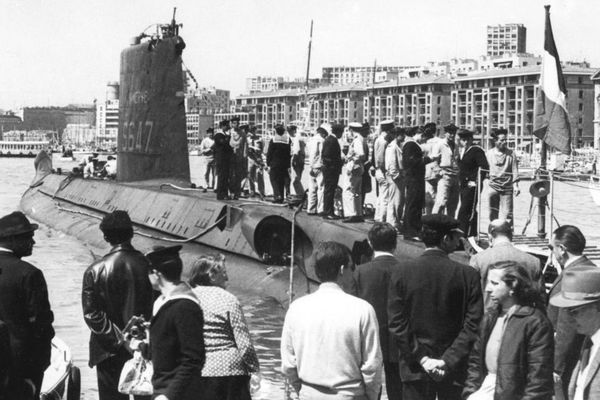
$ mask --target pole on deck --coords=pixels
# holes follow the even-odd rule
[[[546,210],[547,194],[538,198],[538,231],[537,236],[540,238],[546,238]],[[543,141],[541,141],[541,152],[540,165],[538,169],[538,175],[537,179],[547,179],[547,166],[546,162],[547,150],[547,144]]]

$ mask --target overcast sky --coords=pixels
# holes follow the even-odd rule
[[[258,75],[301,77],[305,75],[310,20],[314,19],[314,27],[311,77],[320,77],[322,67],[344,65],[354,66],[373,65],[376,58],[378,65],[419,65],[429,61],[453,58],[474,58],[485,53],[487,24],[522,23],[527,27],[527,51],[539,55],[543,46],[544,4],[552,4],[551,16],[559,54],[563,60],[587,60],[595,67],[600,67],[599,30],[600,1],[594,0],[314,0],[181,0],[177,1],[117,0],[0,0],[0,25],[4,33],[0,53],[0,109],[16,109],[21,106],[65,105],[69,103],[88,103],[104,97],[106,81],[119,79],[119,54],[130,38],[151,24],[170,22],[173,6],[177,6],[177,20],[183,24],[182,36],[187,44],[183,59],[201,85],[231,90],[234,96],[245,90],[245,78]]]

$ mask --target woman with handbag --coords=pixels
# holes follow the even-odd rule
[[[250,400],[250,374],[259,372],[259,362],[249,334],[240,303],[236,297],[225,290],[228,279],[225,266],[225,257],[221,254],[217,256],[203,256],[196,260],[192,265],[188,281],[199,301],[204,313],[204,339],[206,354],[206,359],[202,372],[202,384],[203,388],[202,399],[211,400]]]
[[[467,380],[463,392],[463,398],[470,400],[511,400],[528,399],[551,400],[553,393],[553,363],[554,345],[552,325],[545,314],[539,289],[525,268],[513,262],[505,261],[492,265],[489,270],[487,284],[485,289],[496,306],[487,310],[480,327],[480,333],[474,344],[469,360]]]

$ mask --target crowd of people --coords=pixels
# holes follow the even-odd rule
[[[354,268],[349,250],[337,242],[320,243],[314,253],[315,271],[322,283],[317,291],[292,302],[286,316],[281,341],[282,370],[301,399],[340,399],[373,400],[381,398],[383,376],[388,399],[393,400],[438,400],[596,399],[600,394],[600,269],[582,254],[586,241],[577,226],[563,225],[554,231],[549,246],[552,256],[563,268],[547,296],[543,283],[540,260],[515,248],[511,242],[512,234],[510,220],[494,220],[490,224],[491,247],[471,258],[470,265],[464,265],[450,258],[464,233],[458,220],[443,214],[423,215],[420,236],[426,247],[421,256],[411,260],[395,257],[396,229],[389,223],[376,222],[368,232],[368,240],[373,250],[373,260]],[[352,275],[353,284],[347,284],[346,275]]]
[[[82,299],[83,318],[90,330],[89,351],[89,366],[96,368],[99,400],[130,399],[129,395],[119,392],[119,379],[126,363],[137,350],[153,363],[152,396],[135,395],[134,399],[179,400],[191,399],[224,400],[251,399],[250,378],[259,372],[259,364],[240,303],[235,296],[225,290],[228,280],[224,255],[203,256],[195,260],[189,268],[188,279],[182,279],[183,262],[179,254],[181,246],[155,247],[145,255],[132,246],[133,224],[126,211],[116,210],[102,218],[100,230],[111,249],[108,253],[88,267],[83,274]],[[53,316],[48,299],[48,291],[43,274],[38,268],[20,259],[32,254],[36,224],[32,224],[22,212],[15,212],[0,218],[0,400],[39,400],[43,373],[50,364],[51,341],[54,336]],[[127,328],[131,320],[147,321],[149,341],[134,340]]]
[[[355,267],[350,249],[335,241],[319,242],[312,257],[320,288],[292,302],[286,314],[281,337],[281,369],[292,389],[304,400],[336,399],[379,400],[384,385],[389,400],[447,400],[580,399],[591,400],[600,397],[600,269],[583,254],[587,240],[577,227],[563,224],[553,232],[548,248],[561,271],[547,294],[544,285],[540,260],[517,249],[512,243],[511,221],[500,218],[489,223],[490,247],[470,258],[468,266],[450,257],[465,234],[459,220],[444,214],[423,215],[418,234],[426,249],[414,260],[396,256],[397,228],[386,222],[374,222],[367,234],[374,258]],[[136,350],[153,362],[153,400],[206,399],[251,399],[252,378],[259,372],[259,363],[239,300],[225,290],[228,280],[224,255],[204,255],[192,261],[183,280],[182,246],[156,247],[144,255],[132,246],[133,224],[126,211],[116,210],[104,216],[99,228],[111,251],[88,267],[83,274],[82,299],[83,317],[90,330],[89,364],[96,367],[99,400],[130,398],[119,391],[119,375]],[[54,335],[53,318],[43,272],[21,258],[31,256],[37,227],[22,212],[15,212],[0,218],[0,399],[39,399],[43,374],[50,362],[50,343]],[[147,322],[149,343],[131,340],[127,322],[141,318]]]
[[[406,239],[419,240],[422,215],[445,214],[457,218],[463,231],[470,237],[476,234],[478,199],[484,185],[488,187],[490,221],[499,218],[513,221],[513,197],[519,194],[517,158],[507,146],[508,135],[506,129],[495,129],[492,133],[494,144],[487,152],[474,142],[474,132],[459,128],[452,123],[443,127],[443,138],[439,133],[435,122],[413,127],[399,127],[391,120],[383,121],[373,134],[368,123],[351,122],[346,129],[343,125],[325,123],[318,127],[311,137],[299,139],[296,126],[276,125],[271,139],[264,139],[256,134],[256,127],[240,126],[237,119],[219,122],[219,129],[213,138],[211,127],[202,143],[204,188],[210,187],[209,176],[214,163],[217,177],[217,199],[237,199],[244,192],[265,198],[263,171],[268,170],[275,203],[282,203],[290,193],[290,181],[296,195],[303,195],[302,175],[306,165],[308,186],[307,213],[329,219],[343,218],[344,223],[364,222],[365,196],[375,188],[377,196],[374,215],[374,221],[391,223]],[[336,210],[336,190],[341,187],[341,210]]]

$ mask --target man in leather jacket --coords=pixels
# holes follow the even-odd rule
[[[145,257],[130,244],[134,233],[132,223],[126,211],[117,210],[103,217],[100,227],[105,239],[112,247],[108,254],[88,267],[84,274],[82,294],[82,305],[85,322],[91,330],[89,362],[90,367],[96,366],[97,370],[99,400],[127,400],[130,396],[121,394],[117,390],[119,377],[124,364],[132,356],[123,339],[122,330],[132,316],[143,316],[147,321],[151,318],[153,296],[147,273],[149,264]],[[143,399],[147,397],[136,396],[135,399]]]

